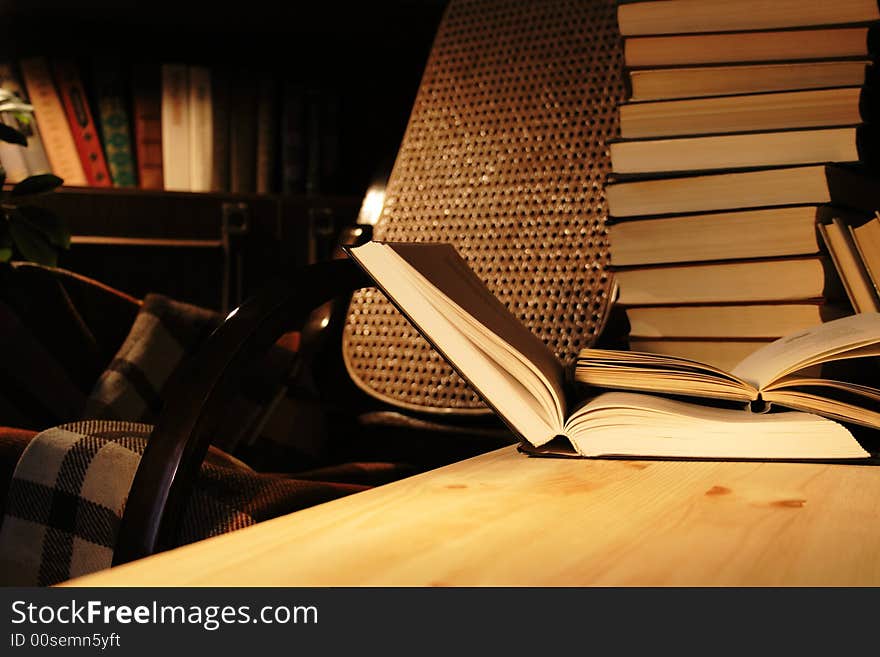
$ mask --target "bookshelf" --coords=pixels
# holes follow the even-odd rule
[[[322,154],[333,148],[320,162],[305,161],[302,184],[285,188],[277,177],[269,192],[255,193],[163,191],[134,188],[64,187],[39,201],[66,219],[73,234],[71,251],[63,254],[59,264],[139,296],[151,291],[222,310],[254,291],[273,272],[325,257],[336,233],[355,218],[366,189],[379,172],[387,172],[398,146],[445,1],[385,0],[373,3],[321,2],[278,6],[259,1],[240,7],[195,7],[164,1],[149,3],[51,2],[40,0],[12,0],[0,6],[0,57],[16,61],[33,56],[69,58],[82,63],[88,84],[88,61],[118,58],[126,68],[174,62],[220,70],[238,69],[263,73],[282,84],[287,81],[309,93],[334,100],[334,122],[321,125]]]

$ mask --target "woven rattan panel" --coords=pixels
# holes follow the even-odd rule
[[[618,134],[616,103],[623,99],[622,50],[616,23],[616,0],[453,0],[440,26],[388,186],[384,210],[373,236],[379,241],[449,241],[508,308],[567,363],[594,338],[604,319],[609,290],[603,183],[610,169],[606,141]],[[430,411],[484,412],[480,400],[377,290],[361,290],[352,300],[343,339],[343,354],[351,377],[367,392],[394,405]]]

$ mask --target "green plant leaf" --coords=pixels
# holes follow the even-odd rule
[[[0,139],[2,141],[27,147],[27,137],[19,131],[5,124],[0,123]]]
[[[21,206],[12,210],[10,214],[20,213],[31,225],[39,230],[48,238],[51,243],[57,247],[65,249],[69,249],[70,245],[70,231],[65,221],[50,210],[35,206]]]
[[[10,193],[11,197],[18,197],[45,193],[53,190],[63,184],[63,180],[59,177],[52,174],[39,174],[28,177],[14,186]]]
[[[44,265],[57,266],[57,252],[45,234],[35,227],[19,213],[13,211],[9,217],[9,231],[15,246],[25,259]]]

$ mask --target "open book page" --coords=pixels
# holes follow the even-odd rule
[[[814,326],[782,338],[752,353],[733,370],[732,374],[750,383],[760,390],[782,377],[807,367],[840,358],[874,355],[880,352],[880,313],[862,313]]]
[[[820,413],[825,416],[874,428],[880,427],[880,390],[850,382],[792,376],[784,378],[781,382],[772,384],[761,393],[766,402],[809,412]]]
[[[631,390],[654,391],[663,393],[707,397],[747,403],[757,398],[757,390],[749,384],[730,374],[712,366],[687,359],[668,355],[643,352],[596,349],[583,349],[579,354],[575,370],[575,379],[579,382],[598,387]]]
[[[554,394],[564,400],[564,368],[550,349],[514,316],[474,273],[451,244],[403,243],[388,243],[383,246],[391,249],[402,258],[445,296],[481,324],[508,344],[541,371],[554,388]]]
[[[444,357],[480,394],[483,399],[519,434],[531,443],[537,445],[546,443],[561,431],[564,399],[552,400],[550,385],[532,364],[524,364],[522,355],[518,358],[512,355],[513,349],[486,329],[478,330],[479,322],[465,317],[466,313],[430,283],[404,259],[385,244],[369,243],[350,250],[352,256],[376,282],[389,298]],[[460,260],[454,250],[444,245],[412,245],[423,249],[419,256],[426,259],[432,255],[446,257],[450,250],[455,259]],[[435,262],[433,274],[449,276],[448,268],[439,267]]]
[[[753,414],[738,410],[723,409],[673,400],[658,396],[624,392],[610,392],[599,395],[575,410],[566,425],[566,434],[577,452],[584,456],[643,456],[681,458],[782,459],[837,459],[864,458],[870,456],[843,425],[816,415],[794,411],[769,414]]]

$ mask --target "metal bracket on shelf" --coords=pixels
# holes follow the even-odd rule
[[[227,314],[231,309],[239,306],[243,300],[243,266],[242,243],[244,237],[248,234],[250,227],[250,206],[245,202],[224,202],[221,207],[221,232],[223,255],[223,280],[221,296],[221,312]]]

